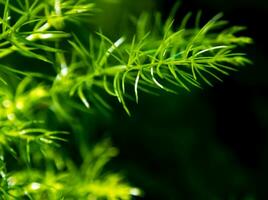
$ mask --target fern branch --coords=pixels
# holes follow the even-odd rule
[[[5,7],[3,17],[0,17],[0,25],[2,25],[2,33],[0,33],[0,42],[3,41],[0,45],[0,51],[0,59],[7,56],[15,51],[25,56],[41,60],[47,62],[52,62],[40,53],[35,53],[36,49],[45,51],[46,52],[57,52],[61,50],[53,48],[49,42],[62,39],[69,36],[69,34],[57,30],[62,30],[64,25],[64,21],[73,21],[77,23],[78,17],[89,14],[94,7],[94,4],[86,1],[75,1],[69,0],[64,2],[59,0],[48,1],[34,0],[36,1],[25,0],[25,6],[22,5],[19,0],[16,4],[12,1],[0,1]],[[14,24],[10,24],[11,14],[11,11],[21,14]],[[35,43],[39,40],[48,42],[45,44],[41,44]],[[22,31],[22,30],[30,28],[32,31]]]
[[[237,46],[248,44],[252,42],[250,38],[236,36],[235,34],[243,29],[239,27],[231,27],[217,33],[213,30],[221,28],[227,22],[220,20],[221,15],[217,15],[205,25],[201,28],[187,29],[180,29],[174,32],[171,25],[167,26],[168,28],[157,33],[147,33],[138,41],[133,37],[131,43],[127,42],[131,39],[120,38],[115,42],[111,41],[101,33],[97,33],[101,39],[98,44],[92,44],[91,49],[87,49],[77,37],[75,41],[69,41],[74,50],[73,55],[76,59],[68,67],[70,72],[61,81],[69,80],[72,86],[70,90],[73,95],[75,90],[87,108],[89,104],[87,98],[91,99],[90,94],[96,93],[93,86],[99,87],[103,89],[109,94],[118,98],[119,101],[127,112],[129,114],[125,99],[128,95],[126,89],[126,85],[134,86],[133,93],[138,103],[138,90],[149,91],[156,88],[170,92],[176,93],[172,84],[181,87],[189,91],[191,85],[201,88],[201,83],[204,82],[212,86],[210,79],[214,78],[221,81],[220,74],[228,75],[228,70],[236,70],[237,66],[241,66],[250,63],[243,53],[236,53]],[[162,37],[154,37],[154,35],[160,35],[163,31]],[[87,96],[83,93],[87,90]],[[96,50],[98,55],[96,56]]]

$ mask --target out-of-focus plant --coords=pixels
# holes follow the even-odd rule
[[[130,114],[126,99],[134,99],[138,103],[139,90],[155,94],[160,90],[175,93],[182,88],[190,91],[191,86],[200,87],[204,83],[211,85],[211,78],[220,79],[221,74],[227,75],[229,71],[250,62],[243,53],[236,52],[237,47],[251,42],[250,38],[237,36],[238,32],[245,28],[237,27],[225,28],[228,22],[221,20],[221,15],[216,16],[203,26],[199,23],[201,15],[197,14],[195,27],[189,29],[186,24],[191,15],[187,15],[178,27],[173,25],[174,12],[163,24],[159,13],[154,16],[144,13],[139,18],[131,17],[136,29],[132,34],[124,34],[115,41],[107,37],[100,31],[96,33],[82,28],[98,9],[98,1],[80,0],[76,1],[72,0],[0,0],[1,5],[0,28],[0,158],[0,198],[5,199],[16,199],[20,198],[37,199],[128,199],[141,193],[139,189],[132,187],[126,183],[121,175],[112,173],[101,173],[104,166],[118,152],[107,142],[100,143],[93,149],[83,149],[82,162],[80,168],[70,159],[59,153],[59,145],[67,139],[66,132],[50,130],[51,126],[46,121],[51,115],[65,122],[71,122],[74,118],[74,112],[87,112],[92,109],[111,109],[110,105],[106,100],[105,94],[116,97],[128,114]],[[7,159],[10,154],[18,164],[19,169],[12,170]],[[35,59],[38,66],[27,66]],[[16,57],[24,61],[17,65]],[[80,33],[79,28],[85,32]]]
[[[45,149],[46,153],[46,160],[41,164],[45,165],[45,170],[41,170],[36,168],[27,168],[13,172],[7,173],[5,164],[2,159],[0,164],[1,186],[1,197],[5,199],[21,198],[38,199],[95,199],[104,198],[113,200],[114,199],[129,199],[131,195],[136,196],[141,194],[139,189],[132,187],[128,184],[123,182],[123,178],[120,174],[112,173],[102,173],[103,168],[109,160],[117,154],[117,149],[116,149],[110,145],[109,141],[104,141],[93,148],[83,159],[81,166],[77,167],[71,160],[62,158],[57,152],[48,147]],[[40,162],[39,158],[34,158],[38,160],[35,160]]]

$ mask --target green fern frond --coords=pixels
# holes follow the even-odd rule
[[[134,96],[138,103],[138,90],[147,91],[158,89],[176,93],[173,85],[183,88],[189,91],[191,86],[201,87],[203,82],[212,86],[211,78],[221,81],[220,74],[228,75],[230,70],[236,70],[237,66],[241,66],[251,62],[241,53],[236,53],[237,46],[248,44],[252,42],[251,38],[236,36],[235,34],[243,29],[235,26],[224,30],[225,21],[220,20],[221,15],[217,15],[205,25],[201,28],[173,30],[171,25],[167,26],[166,30],[161,30],[157,33],[148,33],[138,40],[134,37],[132,38],[121,37],[114,43],[102,34],[98,33],[100,39],[97,44],[92,44],[88,49],[76,36],[74,41],[69,41],[73,49],[73,56],[75,59],[68,67],[69,72],[63,80],[69,79],[72,86],[70,90],[72,95],[75,91],[87,108],[89,105],[89,98],[84,92],[94,94],[94,87],[98,87],[103,89],[109,94],[118,98],[118,100],[129,114],[125,99],[129,95],[126,89],[127,85],[132,86]],[[179,27],[185,27],[185,22]],[[137,23],[140,27],[141,22]],[[140,29],[139,31],[140,38],[141,36]]]
[[[0,1],[0,3],[5,5],[4,13],[2,19],[0,16],[0,25],[2,25],[2,31],[0,34],[0,59],[16,51],[24,56],[37,59],[51,63],[51,61],[45,56],[37,51],[43,50],[45,52],[59,52],[59,49],[52,47],[51,41],[59,40],[70,36],[68,34],[62,31],[57,31],[63,29],[64,23],[66,21],[78,21],[77,17],[90,13],[94,7],[94,4],[87,1],[74,1],[70,0],[66,1],[56,0],[48,0],[44,1],[38,0],[33,1],[25,0],[24,5],[19,1]],[[20,14],[19,18],[13,24],[11,21],[11,17],[16,12]],[[42,44],[38,42],[39,40]]]

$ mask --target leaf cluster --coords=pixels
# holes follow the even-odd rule
[[[11,1],[0,1],[3,6],[3,15],[0,19],[0,56],[1,60],[0,73],[0,199],[104,199],[114,200],[119,199],[127,199],[140,194],[140,190],[132,187],[124,181],[120,174],[112,173],[101,173],[108,161],[117,154],[117,150],[112,147],[109,142],[104,142],[98,145],[93,149],[88,149],[82,158],[83,162],[80,167],[69,158],[65,158],[63,152],[59,153],[58,144],[62,141],[66,141],[66,132],[49,130],[46,120],[51,114],[51,110],[56,115],[60,115],[62,106],[57,100],[61,89],[55,89],[54,84],[61,79],[67,67],[65,63],[65,50],[60,47],[72,34],[64,31],[67,22],[79,24],[81,18],[91,15],[94,4],[85,0],[76,1],[70,0],[66,1],[52,0],[42,1],[37,0]],[[40,60],[44,66],[49,67],[53,70],[62,72],[55,75],[44,74],[37,69],[30,71],[13,66],[4,60],[13,57],[18,54],[30,60]],[[16,171],[11,171],[10,160],[10,154],[19,167]]]
[[[98,199],[117,200],[115,199],[129,200],[133,196],[141,195],[141,191],[124,182],[122,175],[115,173],[103,173],[102,171],[104,167],[111,158],[117,155],[117,149],[111,146],[110,141],[103,141],[92,149],[83,157],[83,161],[80,167],[77,167],[72,161],[65,157],[65,159],[54,150],[48,148],[45,153],[46,159],[43,163],[46,169],[45,171],[32,167],[31,167],[7,174],[5,163],[0,159],[0,187],[1,185],[0,196],[3,199],[10,199],[10,200],[19,198],[24,199],[49,199],[53,200],[64,199]],[[40,162],[39,157],[35,155],[35,160]]]

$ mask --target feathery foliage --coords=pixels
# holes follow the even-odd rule
[[[137,19],[132,18],[137,30],[132,34],[126,34],[114,41],[105,36],[101,31],[97,32],[87,31],[88,40],[79,37],[77,29],[82,24],[87,24],[87,19],[93,15],[97,8],[97,1],[81,0],[76,1],[72,0],[0,0],[0,102],[0,198],[5,199],[27,198],[32,199],[129,199],[133,196],[140,195],[140,190],[132,187],[123,181],[122,175],[102,173],[105,164],[118,152],[106,142],[86,151],[87,155],[82,155],[83,163],[79,167],[70,159],[59,153],[58,146],[68,138],[65,131],[49,130],[46,120],[51,115],[66,122],[72,122],[74,112],[87,112],[92,108],[111,109],[110,105],[106,100],[104,93],[116,97],[128,114],[130,114],[126,99],[135,99],[138,104],[140,91],[156,94],[159,90],[175,93],[181,88],[190,91],[191,87],[200,87],[204,83],[212,86],[212,78],[220,80],[221,74],[228,75],[229,71],[250,62],[243,53],[237,52],[236,48],[252,42],[250,38],[237,36],[238,32],[245,28],[237,26],[225,29],[228,22],[221,20],[221,15],[216,16],[203,26],[199,23],[201,14],[196,17],[196,26],[192,28],[187,28],[188,14],[179,26],[174,25],[173,15],[162,25],[159,14],[154,17],[144,14]],[[20,171],[13,171],[9,167],[9,162],[5,159],[11,154],[21,167]],[[38,60],[39,66],[23,67],[32,60]],[[25,63],[15,63],[16,56],[22,59]],[[41,162],[45,162],[44,166],[39,166]]]
[[[227,22],[220,20],[221,15],[217,15],[201,28],[186,29],[183,23],[178,30],[173,31],[171,20],[167,20],[166,24],[153,27],[155,31],[147,32],[143,29],[151,22],[145,20],[149,17],[142,16],[137,22],[137,34],[130,38],[123,36],[114,42],[100,33],[96,34],[100,37],[99,41],[94,43],[92,37],[89,41],[88,49],[80,40],[75,37],[75,41],[68,41],[74,49],[73,55],[74,59],[70,65],[70,70],[66,77],[72,80],[72,86],[70,90],[71,95],[76,92],[87,107],[90,107],[86,97],[94,99],[96,92],[92,91],[88,92],[92,96],[84,95],[83,91],[91,89],[94,85],[103,89],[109,94],[118,98],[127,112],[130,113],[125,102],[125,97],[132,96],[126,92],[126,85],[133,86],[133,92],[135,96],[136,102],[138,102],[138,90],[149,92],[160,90],[176,93],[171,84],[185,89],[189,91],[191,86],[201,87],[201,83],[204,82],[212,86],[209,76],[221,81],[220,74],[228,75],[228,71],[233,70],[237,70],[235,67],[250,63],[243,53],[235,53],[237,46],[251,43],[251,39],[247,37],[237,37],[235,34],[243,29],[243,27],[233,27],[221,30]],[[215,29],[219,29],[219,33],[215,35]],[[78,77],[74,81],[73,77]]]

